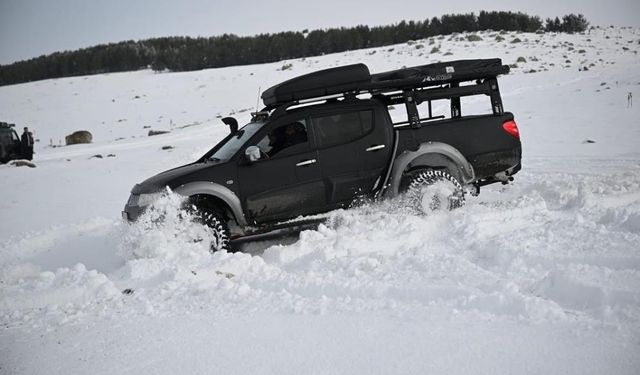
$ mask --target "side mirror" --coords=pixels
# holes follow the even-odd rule
[[[226,118],[222,118],[222,122],[225,124],[229,126],[231,134],[234,134],[238,132],[238,123],[236,119],[232,117],[224,117]]]
[[[245,155],[248,161],[250,162],[254,162],[261,159],[261,152],[258,146],[250,146],[245,149]]]

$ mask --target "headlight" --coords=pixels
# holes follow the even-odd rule
[[[162,196],[162,193],[154,193],[150,194],[140,194],[136,205],[141,207],[150,205],[153,203]]]

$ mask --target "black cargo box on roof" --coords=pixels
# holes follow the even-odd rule
[[[374,74],[370,74],[367,66],[363,64],[357,64],[323,70],[293,78],[270,88],[261,95],[265,106],[272,108],[279,105],[297,101],[350,92],[359,93],[369,92],[378,93],[441,85],[442,84],[475,80],[495,77],[509,72],[509,67],[502,64],[501,59],[488,59],[460,60],[455,61],[435,63]]]
[[[437,85],[444,83],[466,81],[490,77],[494,77],[501,74],[505,74],[509,72],[509,67],[501,64],[501,58],[491,59],[461,60],[436,63],[413,67],[375,74],[372,75],[372,82],[375,86],[386,87],[399,87],[404,85],[422,87]]]
[[[263,103],[267,106],[274,106],[283,103],[336,94],[352,91],[359,86],[370,83],[371,79],[368,67],[364,64],[360,63],[318,71],[301,76],[293,78],[265,90],[262,94]]]

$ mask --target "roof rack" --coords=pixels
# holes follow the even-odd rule
[[[296,77],[269,88],[263,92],[262,98],[267,110],[286,104],[314,99],[320,100],[324,97],[342,94],[356,95],[364,93],[379,94],[400,91],[413,90],[447,84],[457,87],[460,82],[488,79],[494,79],[499,75],[509,73],[509,66],[502,65],[501,58],[489,59],[460,60],[436,63],[400,69],[392,71],[374,74],[370,74],[368,67],[362,63],[327,69]]]

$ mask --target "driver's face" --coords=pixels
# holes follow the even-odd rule
[[[295,134],[295,128],[291,125],[287,127],[285,131],[286,135],[290,136]]]

